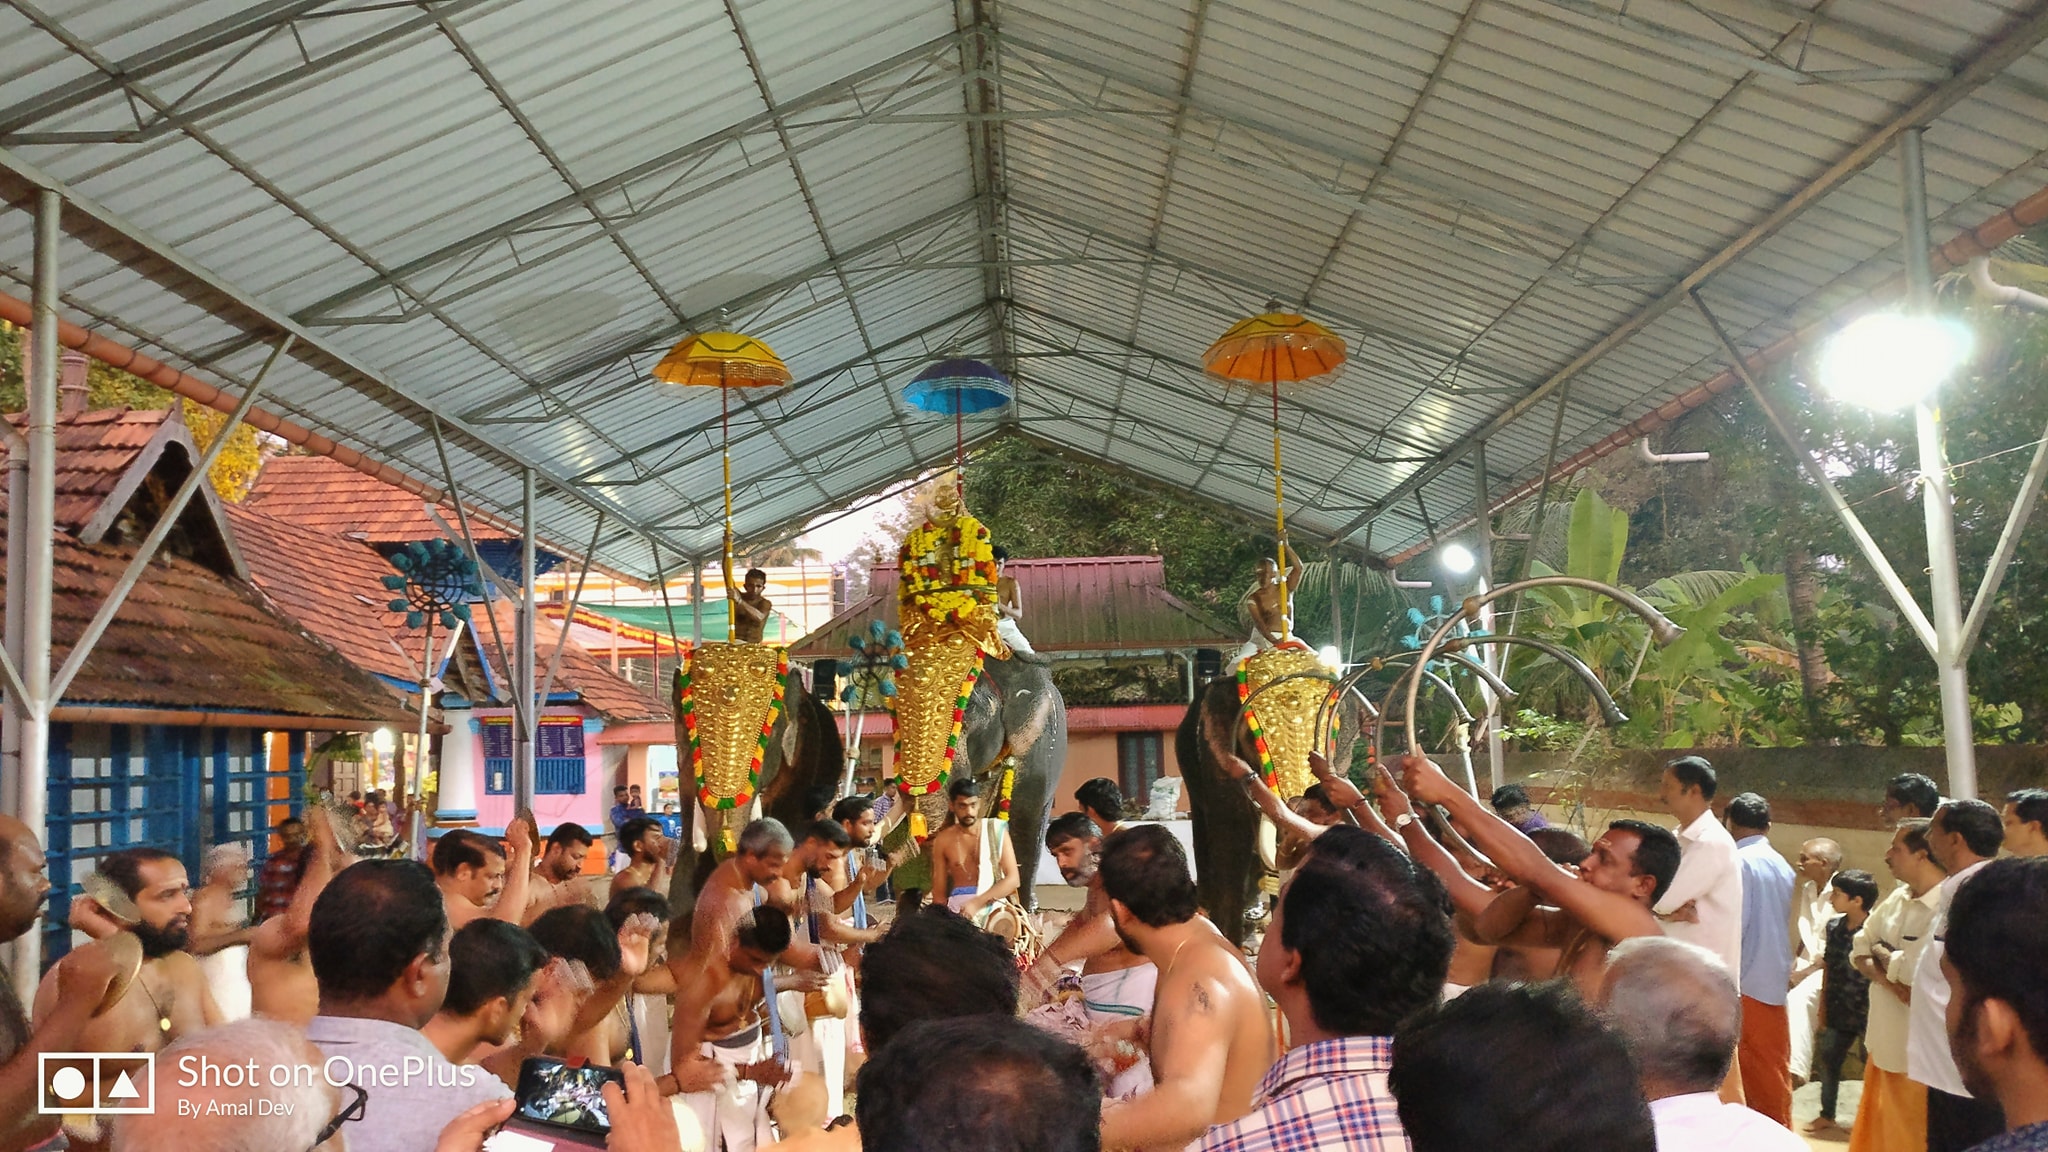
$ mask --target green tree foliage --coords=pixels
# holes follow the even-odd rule
[[[93,408],[126,408],[148,411],[164,410],[176,404],[201,451],[206,451],[227,421],[227,414],[189,402],[140,378],[94,360],[88,362],[89,405]],[[220,496],[230,501],[240,501],[253,485],[263,459],[263,444],[256,430],[245,424],[236,429],[208,476]],[[26,405],[21,353],[26,331],[0,320],[0,412],[22,412]]]
[[[1241,514],[1224,510],[1212,503],[1131,480],[1128,476],[1053,455],[1019,439],[1003,439],[975,452],[968,470],[968,508],[989,527],[993,539],[1019,557],[1162,555],[1169,591],[1225,622],[1235,618],[1239,599],[1252,586],[1258,561],[1275,553],[1274,537],[1251,530]],[[1303,548],[1305,558],[1319,558],[1318,554]]]
[[[1731,569],[1744,564],[1794,576],[1803,556],[1820,592],[1809,619],[1794,625],[1782,593],[1754,613],[1741,643],[1774,647],[1782,660],[1807,637],[1824,657],[1816,700],[1792,728],[1813,739],[1894,745],[1940,743],[1935,666],[1814,484],[1745,395],[1734,394],[1691,415],[1660,439],[1665,447],[1711,451],[1712,464],[1657,468],[1617,455],[1583,478],[1629,512],[1633,540],[1621,572],[1632,581],[1690,569]],[[2048,323],[1999,309],[1968,309],[1962,316],[1977,334],[1975,358],[1942,392],[1964,593],[1973,593],[1992,553],[2033,450],[2048,422]],[[1834,402],[1819,392],[1810,355],[1782,366],[1764,384],[1814,450],[1923,607],[1930,603],[1916,433],[1912,412],[1876,413]],[[1970,666],[1978,742],[2048,739],[2048,662],[2039,640],[2048,630],[2048,529],[2037,516],[2002,584]],[[1781,681],[1767,680],[1764,705],[1801,710]]]

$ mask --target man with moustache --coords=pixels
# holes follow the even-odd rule
[[[80,1038],[116,975],[112,957],[96,941],[74,949],[58,968],[58,993],[54,1006],[33,1032],[8,980],[0,980],[0,1152],[13,1152],[39,1144],[57,1132],[58,1117],[40,1115],[36,1106],[41,1094],[40,1056],[45,1053],[81,1050]],[[33,832],[16,818],[0,815],[0,942],[15,940],[37,927],[50,889],[44,853]]]
[[[1046,830],[1045,842],[1068,885],[1086,889],[1084,905],[1026,975],[1029,997],[1040,1000],[1055,992],[1068,964],[1082,962],[1078,990],[1087,1033],[1084,1038],[1106,1073],[1105,1094],[1109,1099],[1124,1099],[1153,1087],[1150,1059],[1135,1042],[1149,1024],[1159,973],[1156,964],[1128,948],[1117,934],[1098,873],[1103,835],[1087,814],[1078,812],[1055,817]]]
[[[545,848],[534,866],[529,886],[524,922],[530,924],[546,911],[563,904],[583,902],[581,894],[572,886],[582,873],[583,863],[594,842],[592,834],[579,823],[566,822],[559,825],[547,836]]]
[[[173,854],[155,847],[132,847],[103,858],[98,871],[125,896],[132,909],[100,908],[140,941],[145,961],[120,1000],[95,1017],[80,1036],[81,1050],[107,1052],[155,1052],[179,1038],[224,1022],[196,958],[183,950],[190,940],[191,892],[184,864]],[[35,1014],[39,1023],[52,1015],[58,1007],[63,968],[72,961],[69,955],[47,972],[36,995]]]

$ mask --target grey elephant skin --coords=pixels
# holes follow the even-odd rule
[[[988,661],[969,700],[956,767],[973,766],[990,798],[1001,781],[990,770],[1007,745],[1019,765],[1011,802],[1011,827],[1022,877],[1018,900],[1035,911],[1034,881],[1043,836],[1067,750],[1066,708],[1045,664],[1010,659]],[[784,713],[771,734],[759,787],[764,811],[800,836],[805,819],[804,798],[837,785],[844,766],[844,745],[833,713],[793,676],[785,695]],[[698,856],[695,868],[678,867],[671,884],[670,899],[674,917],[685,936],[697,893],[717,861],[709,851]],[[683,834],[688,841],[698,807],[685,804]],[[679,734],[679,749],[688,749]]]
[[[1253,765],[1257,755],[1240,720],[1239,690],[1233,674],[1215,678],[1199,691],[1177,730],[1176,759],[1189,801],[1199,903],[1215,926],[1229,939],[1242,945],[1249,931],[1246,915],[1265,868],[1256,848],[1260,815],[1242,786],[1223,767],[1224,759],[1233,753]],[[1338,764],[1350,763],[1363,712],[1347,698],[1333,759]]]

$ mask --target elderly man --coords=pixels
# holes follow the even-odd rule
[[[1623,941],[1610,952],[1600,998],[1606,1016],[1630,1048],[1656,1130],[1658,1152],[1806,1152],[1806,1143],[1778,1122],[1743,1105],[1722,1102],[1718,1097],[1740,1030],[1741,1006],[1735,981],[1721,960],[1703,948],[1664,938],[1646,937]]]
[[[1810,1077],[1822,987],[1826,929],[1833,916],[1831,880],[1842,864],[1843,853],[1839,843],[1826,837],[1806,840],[1793,867],[1799,881],[1793,902],[1795,920],[1792,937],[1794,968],[1786,1006],[1791,1047],[1790,1070],[1794,1083],[1802,1083]]]
[[[1997,1134],[2005,1126],[1996,1100],[1980,1100],[1972,1096],[1962,1079],[1948,1044],[1947,1020],[1951,991],[1942,964],[1947,911],[1958,889],[1999,853],[2004,831],[1998,811],[1982,800],[1947,800],[1938,808],[1928,827],[1928,847],[1946,872],[1929,931],[1932,940],[1922,949],[1913,973],[1907,1048],[1907,1075],[1928,1087],[1927,1152],[1961,1152]]]

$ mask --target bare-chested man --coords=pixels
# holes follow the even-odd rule
[[[223,1022],[195,957],[182,950],[189,941],[191,910],[190,889],[184,864],[173,854],[153,847],[134,847],[103,858],[99,870],[125,897],[132,908],[99,908],[140,940],[145,961],[122,999],[97,1017],[81,1037],[85,1050],[108,1052],[156,1052],[180,1037]],[[39,1022],[53,1009],[59,983],[55,969],[46,974],[36,996],[35,1015]]]
[[[1020,628],[1025,611],[1017,578],[1007,573],[1008,552],[1003,546],[994,546],[992,551],[997,573],[997,581],[995,609],[997,617],[997,635],[1014,654],[1032,658],[1037,655]]]
[[[690,948],[691,953],[725,955],[735,927],[746,913],[762,901],[758,888],[778,878],[795,846],[787,827],[772,818],[761,818],[747,824],[736,839],[736,852],[713,869],[699,893],[691,921]],[[671,949],[671,965],[678,963],[684,958]]]
[[[498,840],[467,830],[448,831],[435,842],[431,858],[432,869],[443,896],[452,930],[458,930],[471,920],[485,915],[517,924],[523,922],[531,869],[532,831],[524,820],[513,820],[506,831],[512,851],[510,860]]]
[[[761,1092],[787,1079],[786,1067],[774,1054],[766,1018],[763,973],[780,959],[791,942],[790,919],[777,908],[765,906],[744,911],[720,950],[698,953],[675,966],[677,983],[670,1054],[673,1071],[657,1081],[665,1095],[682,1094],[696,1113],[709,1147],[723,1146],[728,1152],[746,1152],[775,1140]]]
[[[949,820],[929,841],[928,848],[932,862],[932,893],[943,894],[947,907],[979,925],[990,906],[1016,892],[1020,886],[1020,872],[1006,822],[982,818],[979,783],[965,776],[954,779],[948,788]]]
[[[1623,939],[1664,934],[1651,909],[1676,873],[1680,854],[1677,840],[1668,830],[1637,820],[1614,821],[1574,871],[1553,864],[1533,841],[1453,783],[1428,759],[1408,755],[1401,760],[1402,782],[1415,802],[1440,805],[1471,836],[1475,847],[1518,884],[1494,898],[1473,925],[1484,940],[1498,944],[1562,949],[1558,975],[1570,977],[1589,1003],[1598,997],[1607,951]]]
[[[112,951],[95,941],[74,949],[57,969],[59,982],[53,1010],[40,1018],[33,1033],[9,982],[0,979],[0,1150],[11,1151],[36,1146],[56,1133],[59,1117],[41,1115],[37,1106],[42,1093],[40,1054],[84,1050],[79,1039],[117,975]],[[39,927],[50,889],[45,856],[33,831],[14,817],[0,815],[0,943],[14,940]]]
[[[252,932],[247,965],[254,1015],[284,1020],[303,1028],[318,1012],[319,989],[313,972],[307,941],[313,906],[335,871],[351,862],[338,845],[328,811],[313,809],[306,814],[312,837],[304,849],[298,886],[284,913],[264,921]]]
[[[592,834],[579,823],[566,822],[557,826],[546,838],[546,847],[535,863],[529,886],[524,921],[530,923],[548,910],[559,905],[585,902],[577,885],[586,859],[594,841]]]
[[[1250,1112],[1254,1091],[1274,1063],[1273,1039],[1262,994],[1242,955],[1197,910],[1197,896],[1184,849],[1168,830],[1158,825],[1136,825],[1104,839],[1098,871],[1116,931],[1131,950],[1160,966],[1149,1045],[1155,1088],[1128,1101],[1105,1101],[1101,1139],[1104,1148],[1179,1149],[1201,1136],[1211,1125],[1233,1121]]]
[[[646,973],[655,951],[654,937],[660,928],[659,916],[626,911],[617,925],[607,914],[584,904],[558,906],[535,921],[528,932],[554,958],[578,964],[592,983],[579,991],[572,1022],[563,1037],[550,1051],[566,1058],[613,1066],[630,1046],[627,1002],[637,980]],[[659,912],[667,911],[665,900],[654,894]]]
[[[731,623],[733,639],[743,643],[761,643],[764,637],[765,625],[773,607],[772,601],[764,595],[768,576],[761,568],[753,568],[746,573],[740,594],[732,601]]]
[[[1282,550],[1287,560],[1285,610],[1281,588],[1282,580],[1279,563],[1270,557],[1259,561],[1256,582],[1244,599],[1252,624],[1252,635],[1240,655],[1245,656],[1276,645],[1291,634],[1293,602],[1301,581],[1303,568],[1299,557],[1283,545]]]
[[[628,863],[612,877],[608,897],[636,888],[651,888],[664,893],[669,887],[671,863],[670,851],[674,843],[662,834],[660,822],[647,816],[629,820],[618,831],[618,848],[628,856]]]

